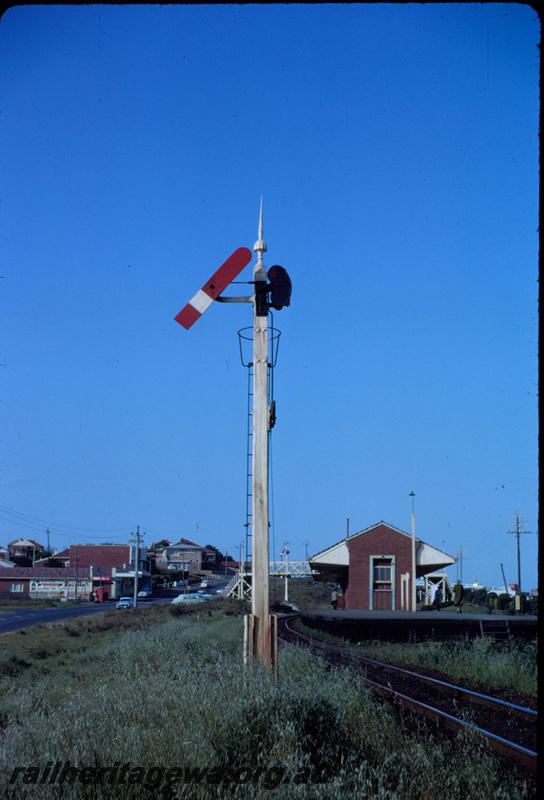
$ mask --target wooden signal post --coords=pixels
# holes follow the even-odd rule
[[[258,255],[253,275],[255,290],[254,298],[253,367],[253,439],[252,474],[252,620],[247,620],[251,634],[248,638],[250,657],[255,655],[264,666],[272,667],[272,653],[276,650],[271,640],[271,629],[269,607],[269,509],[268,486],[268,422],[269,418],[268,397],[268,306],[266,300],[267,275],[263,259],[267,246],[263,239],[263,219],[261,202],[258,232],[258,238],[253,249]]]
[[[270,307],[279,310],[290,304],[291,281],[284,267],[275,264],[267,273],[262,256],[268,250],[263,238],[263,213],[261,200],[257,241],[253,248],[258,257],[253,272],[254,295],[250,297],[222,297],[222,292],[251,260],[251,250],[238,247],[174,318],[186,329],[191,328],[214,301],[253,303],[253,440],[252,465],[252,613],[245,616],[244,641],[244,664],[256,657],[264,667],[277,669],[277,619],[269,613],[269,554],[268,435],[273,423],[268,394],[269,347],[268,342],[268,313]]]

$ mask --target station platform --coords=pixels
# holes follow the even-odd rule
[[[427,639],[439,640],[462,637],[469,638],[484,636],[489,636],[497,640],[506,640],[516,638],[532,639],[536,637],[538,617],[532,615],[484,614],[469,614],[434,611],[387,611],[310,609],[300,613],[300,619],[305,624],[352,641],[371,640],[404,641],[421,641]]]

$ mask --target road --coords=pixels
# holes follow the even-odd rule
[[[101,604],[93,603],[83,603],[79,606],[44,608],[35,608],[29,607],[8,609],[0,607],[0,634],[13,632],[30,626],[62,621],[83,616],[115,610],[115,600]],[[139,605],[147,605],[155,603],[163,604],[170,603],[173,598],[179,594],[179,590],[174,590],[160,596],[138,601]],[[227,582],[222,580],[212,583],[212,590],[224,588]],[[191,593],[199,587],[195,586]]]
[[[57,608],[25,608],[13,609],[0,608],[0,634],[12,632],[35,625],[61,621],[89,614],[102,613],[113,608],[115,604],[92,604],[88,603],[77,607]]]

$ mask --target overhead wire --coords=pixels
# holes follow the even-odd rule
[[[35,522],[40,522],[48,527],[58,529],[66,529],[70,534],[78,533],[101,534],[125,533],[125,529],[107,529],[85,528],[78,526],[74,526],[46,520],[46,519],[22,513],[0,504],[0,512],[23,520],[29,527]],[[15,520],[12,521],[17,524]]]

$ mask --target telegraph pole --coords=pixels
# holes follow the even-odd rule
[[[414,505],[415,497],[416,496],[413,489],[409,495],[412,499],[411,522],[411,531],[412,537],[411,546],[411,550],[412,594],[412,611],[416,612],[417,601],[416,588],[416,558],[415,517]]]
[[[268,490],[268,434],[269,420],[268,397],[268,309],[266,292],[267,274],[262,256],[268,249],[263,237],[263,213],[261,200],[257,241],[252,249],[258,254],[253,275],[254,285],[253,378],[253,444],[252,467],[252,530],[253,534],[252,557],[252,613],[257,657],[264,666],[272,667],[271,628],[269,614],[269,513]]]
[[[135,609],[137,606],[138,584],[139,551],[140,553],[140,530],[138,524],[136,535],[136,546],[134,564],[134,599],[133,601]]]
[[[531,533],[528,531],[521,530],[521,525],[519,515],[518,513],[516,516],[516,531],[508,531],[508,533],[516,536],[517,544],[517,590],[515,600],[516,611],[520,614],[522,613],[522,600],[521,577],[521,568],[520,545],[520,535]]]

